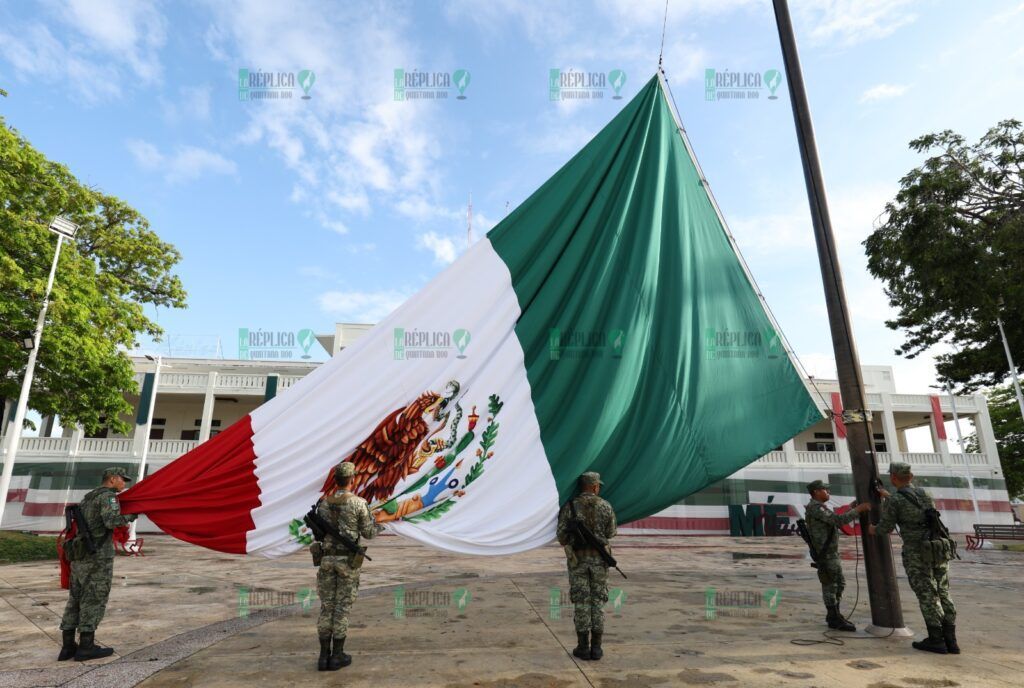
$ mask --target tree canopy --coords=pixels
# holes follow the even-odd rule
[[[990,416],[1008,493],[1010,498],[1024,498],[1024,419],[1021,414],[1012,385],[1006,385],[991,390],[988,401]],[[966,438],[967,451],[976,452],[980,450],[976,434]]]
[[[941,341],[952,345],[955,351],[936,356],[937,374],[964,392],[1004,382],[1009,371],[995,318],[1000,315],[1019,371],[1024,363],[1024,201],[1024,128],[1019,120],[1004,120],[988,131],[976,144],[968,145],[962,136],[949,130],[923,136],[910,142],[910,149],[933,154],[923,164],[903,177],[897,197],[886,205],[885,219],[865,241],[869,272],[884,282],[885,292],[898,317],[886,323],[891,329],[904,329],[907,338],[896,353],[913,358]]]
[[[55,216],[62,215],[81,226],[74,241],[64,241],[28,405],[44,415],[60,415],[63,424],[81,424],[92,432],[103,425],[121,433],[128,430],[119,415],[132,412],[122,394],[135,389],[132,364],[125,352],[133,347],[141,333],[158,339],[163,330],[144,313],[144,305],[185,308],[186,292],[173,270],[182,257],[172,245],[161,240],[140,213],[118,198],[82,185],[64,165],[49,160],[0,117],[0,397],[17,398],[29,355],[21,342],[34,331],[56,245],[56,236],[46,228]]]

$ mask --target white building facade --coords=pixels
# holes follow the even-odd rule
[[[66,428],[54,437],[52,419],[45,419],[39,437],[22,437],[2,528],[49,532],[61,530],[65,504],[74,503],[98,484],[103,468],[118,464],[136,475],[145,452],[147,476],[212,437],[315,369],[316,362],[163,358],[158,380],[153,359],[133,357],[139,391],[125,394],[136,413],[124,420],[135,427],[129,435],[88,436],[79,429]],[[948,526],[955,532],[971,532],[974,523],[1013,523],[1012,515],[984,395],[957,396],[897,392],[891,367],[867,366],[863,369],[868,409],[872,412],[876,454],[881,474],[893,460],[912,464],[918,485],[930,491]],[[831,419],[842,409],[835,380],[805,380],[826,418],[735,474],[653,516],[623,526],[624,532],[723,535],[790,535],[807,502],[806,483],[819,478],[831,483],[835,506],[852,501],[854,492],[844,428]],[[328,352],[335,354],[367,330],[370,325],[337,324],[335,333],[316,337]],[[978,453],[960,453],[956,435],[946,435],[946,422],[953,419],[954,406],[964,433],[973,425],[977,433]],[[931,430],[931,452],[909,451],[906,431],[927,426]],[[13,416],[13,399],[5,402],[2,429],[6,436]],[[157,386],[150,433],[145,433],[154,381]],[[144,517],[139,530],[156,530]]]

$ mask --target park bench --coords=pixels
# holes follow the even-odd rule
[[[975,534],[966,536],[968,550],[976,550],[981,548],[985,540],[1024,540],[1024,525],[1015,524],[1011,525],[979,524],[975,524],[974,527]]]

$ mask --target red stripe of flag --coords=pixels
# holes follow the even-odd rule
[[[182,540],[223,552],[245,554],[247,533],[254,528],[251,511],[260,505],[260,493],[255,472],[255,455],[252,440],[251,418],[247,415],[227,429],[151,475],[119,496],[123,513],[143,513],[164,531]]]

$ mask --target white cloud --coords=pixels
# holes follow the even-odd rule
[[[375,323],[380,321],[399,306],[408,298],[410,294],[397,290],[382,290],[373,292],[353,291],[332,291],[326,292],[319,297],[319,303],[322,310],[333,316],[346,321]]]
[[[804,23],[810,26],[810,38],[818,44],[835,43],[846,46],[887,37],[900,28],[915,21],[918,17],[908,9],[913,0],[814,0],[810,2],[796,4],[793,11]]]
[[[15,78],[24,83],[39,81],[60,84],[81,101],[92,104],[121,96],[123,84],[130,83],[129,75],[144,82],[153,82],[162,73],[158,54],[166,41],[165,21],[154,4],[125,0],[69,0],[69,2],[50,2],[47,7],[58,23],[50,27],[39,21],[14,23],[0,30],[0,54],[11,64]]]
[[[888,84],[882,83],[865,90],[861,97],[859,102],[863,104],[880,100],[889,99],[901,96],[908,90],[908,86],[904,85]]]
[[[36,80],[61,83],[80,100],[87,103],[94,103],[121,95],[119,71],[112,65],[95,62],[67,49],[42,23],[16,28],[14,34],[0,30],[0,54],[12,65],[14,77],[20,82],[28,84]]]
[[[129,140],[125,144],[138,164],[145,169],[162,172],[167,183],[177,183],[191,181],[208,174],[235,175],[238,168],[234,162],[217,153],[193,146],[181,146],[173,154],[165,155],[153,144],[139,140]]]
[[[788,210],[749,216],[739,215],[727,220],[741,250],[745,252],[775,255],[802,247],[814,249],[814,237],[810,214],[805,197],[795,196]],[[895,185],[878,183],[829,189],[828,197],[833,229],[842,254],[854,253],[862,257],[863,249],[860,245],[884,216],[885,204],[895,196]]]
[[[161,107],[167,120],[172,123],[187,120],[205,121],[209,119],[210,111],[212,90],[210,86],[184,86],[178,89],[178,94],[171,99],[161,98]]]
[[[433,252],[436,264],[445,265],[452,263],[456,258],[458,254],[455,241],[450,237],[440,235],[434,232],[426,232],[418,237],[418,245]]]
[[[268,71],[312,70],[317,76],[310,99],[257,104],[247,108],[249,122],[238,138],[243,144],[264,144],[278,153],[286,166],[297,176],[301,189],[292,193],[292,199],[303,204],[310,216],[334,231],[342,231],[347,214],[369,214],[375,206],[399,207],[400,213],[411,209],[403,201],[415,193],[430,201],[439,197],[444,175],[438,164],[446,125],[439,115],[443,104],[398,102],[393,99],[393,67],[423,63],[405,34],[405,23],[400,15],[385,7],[341,6],[326,14],[318,2],[302,2],[285,5],[242,0],[209,4],[214,19],[205,36],[212,55],[233,70],[246,65]]]
[[[136,75],[145,81],[152,81],[160,75],[162,69],[157,54],[166,41],[166,22],[154,3],[140,0],[63,0],[52,7],[56,16],[87,39],[91,49],[125,61]]]
[[[138,140],[128,140],[126,145],[138,164],[143,167],[149,169],[155,169],[163,163],[164,157],[155,146],[149,142]]]
[[[436,203],[421,194],[403,198],[395,205],[395,209],[403,215],[421,223],[436,221],[440,220],[453,222],[458,221],[465,222],[467,218],[467,209],[452,209]]]

